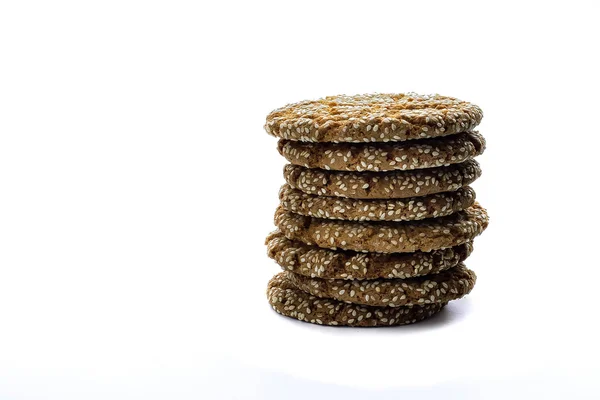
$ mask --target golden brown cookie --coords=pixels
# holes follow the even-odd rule
[[[309,194],[324,196],[334,196],[361,199],[394,199],[428,195],[442,192],[453,191],[470,184],[482,174],[478,163],[474,160],[469,160],[462,163],[448,166],[408,171],[370,172],[350,172],[330,171],[319,169],[311,169],[296,165],[288,164],[284,167],[284,178],[291,187]]]
[[[281,139],[278,143],[278,150],[290,163],[310,168],[319,168],[328,170],[347,171],[377,171],[410,170],[437,167],[464,162],[483,153],[485,146],[485,139],[477,132],[465,132],[440,138],[384,143],[325,143],[303,142]]]
[[[323,219],[304,216],[286,211],[279,206],[275,214],[275,224],[288,239],[301,241],[307,244],[313,244],[325,248],[350,250],[365,252],[377,252],[390,253],[399,252],[428,251],[456,246],[468,242],[483,232],[488,224],[488,217],[486,211],[476,202],[472,207],[449,216],[418,221],[402,222],[394,222],[382,221],[359,222]]]
[[[397,307],[379,307],[351,304],[331,299],[324,299],[309,294],[299,289],[288,280],[283,272],[274,276],[269,282],[267,290],[267,296],[270,304],[277,313],[306,322],[325,325],[366,327],[373,326],[391,326],[408,324],[417,322],[427,318],[439,312],[446,304],[440,303],[419,306]]]
[[[359,221],[408,221],[449,215],[455,212],[461,211],[473,205],[475,201],[475,191],[469,186],[450,192],[446,192],[423,196],[401,199],[355,199],[307,194],[286,184],[280,189],[279,196],[282,206],[285,210],[302,215],[320,218]]]
[[[463,297],[471,291],[475,284],[476,276],[474,272],[468,269],[462,263],[455,267],[440,273],[415,278],[405,279],[348,280],[338,280],[312,278],[286,271],[286,276],[295,286],[304,291],[320,298],[329,298],[350,303],[374,306],[385,306],[392,307],[444,303]]]
[[[343,95],[326,97],[321,99],[304,101],[287,105],[271,112],[266,118],[265,130],[271,135],[285,139],[314,142],[382,142],[437,137],[471,130],[480,123],[483,113],[478,106],[455,98],[438,95],[420,95],[413,93],[404,94],[370,94],[349,96]]]
[[[332,250],[287,239],[278,229],[269,235],[266,240],[268,251],[268,256],[277,262],[283,270],[292,272],[314,278],[335,279],[360,279],[397,278],[402,279],[437,273],[454,267],[467,258],[473,250],[473,243],[469,242],[453,247],[426,252],[394,253],[367,253],[344,250]]]

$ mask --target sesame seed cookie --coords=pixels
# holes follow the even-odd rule
[[[328,170],[349,171],[379,171],[408,170],[430,168],[453,164],[460,163],[482,154],[485,149],[485,139],[477,132],[466,132],[440,138],[388,143],[325,143],[303,142],[281,139],[277,142],[279,153],[291,163],[309,168],[320,168]]]
[[[329,298],[349,303],[376,306],[394,307],[440,303],[445,303],[463,297],[473,289],[476,279],[475,272],[466,268],[463,263],[442,273],[407,279],[346,280],[335,280],[312,278],[286,271],[286,276],[295,286],[304,291],[320,298]]]
[[[414,197],[456,190],[473,182],[482,174],[479,164],[474,160],[469,160],[462,163],[440,167],[408,171],[368,172],[351,172],[329,171],[321,169],[310,169],[305,167],[289,164],[284,166],[284,178],[291,187],[309,194],[324,196],[334,196],[361,199],[382,199]]]
[[[280,205],[275,214],[275,224],[288,239],[301,241],[307,244],[313,244],[325,248],[351,250],[365,252],[375,252],[390,253],[399,252],[428,251],[456,246],[469,241],[484,231],[488,224],[488,217],[486,211],[476,202],[472,207],[448,216],[417,221],[403,222],[376,221],[359,222],[324,219],[304,216],[286,211]]]
[[[349,96],[345,95],[331,96],[316,100],[309,100],[287,105],[273,111],[267,116],[264,128],[270,135],[285,139],[314,142],[376,142],[401,141],[413,139],[437,137],[471,130],[480,123],[483,113],[478,106],[455,98],[438,95],[419,95],[414,92],[404,94],[370,94]]]
[[[437,273],[454,267],[467,258],[473,250],[473,245],[472,241],[453,247],[425,252],[418,251],[407,253],[372,253],[356,252],[348,250],[332,250],[288,239],[278,230],[271,233],[266,240],[268,256],[277,262],[282,269],[313,278],[358,280],[384,278],[396,278],[403,279]]]
[[[273,277],[268,283],[267,296],[272,308],[279,314],[307,322],[324,325],[365,327],[376,326],[393,326],[414,323],[430,317],[440,311],[447,304],[441,303],[431,304],[420,306],[396,307],[379,307],[351,304],[331,299],[324,299],[309,294],[299,289],[290,282],[282,271]]]
[[[425,196],[400,199],[353,199],[338,197],[319,196],[305,193],[286,184],[281,187],[279,194],[281,205],[285,210],[293,212],[297,214],[321,218],[357,221],[406,221],[445,216],[465,209],[473,205],[475,201],[475,192],[471,187],[467,186],[452,192],[445,192]]]

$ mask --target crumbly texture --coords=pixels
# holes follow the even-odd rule
[[[481,174],[480,165],[474,160],[469,160],[462,163],[448,166],[409,171],[369,172],[351,172],[329,171],[321,169],[310,169],[305,167],[288,164],[284,166],[284,178],[291,187],[309,194],[324,196],[334,196],[361,199],[382,199],[414,197],[455,190],[468,185],[477,179]]]
[[[324,325],[365,327],[380,326],[391,326],[408,324],[417,322],[427,318],[439,312],[446,304],[440,303],[419,306],[397,307],[380,307],[357,305],[331,299],[324,299],[309,294],[299,289],[290,282],[283,272],[276,275],[270,280],[267,290],[267,297],[273,309],[279,314],[307,322]]]
[[[456,266],[470,255],[473,249],[472,241],[453,247],[425,252],[418,251],[407,253],[367,253],[344,250],[332,250],[287,239],[278,229],[269,235],[266,240],[268,256],[277,262],[283,270],[313,278],[353,280],[359,280],[384,278],[391,279],[397,278],[402,279],[438,273]]]
[[[456,246],[470,241],[482,232],[488,226],[488,217],[486,211],[476,202],[472,207],[449,216],[418,221],[402,222],[360,222],[332,220],[304,216],[286,211],[279,206],[275,214],[275,224],[288,239],[301,241],[307,244],[313,244],[325,248],[350,250],[364,252],[375,252],[390,253],[399,252],[428,251]]]
[[[401,141],[413,139],[437,137],[471,130],[480,123],[483,113],[478,106],[455,98],[438,95],[421,95],[414,93],[404,94],[370,94],[349,96],[345,95],[331,96],[316,100],[309,100],[287,105],[271,112],[267,117],[264,129],[271,135],[285,139],[315,142],[376,142]]]
[[[328,170],[349,171],[377,171],[410,170],[436,167],[464,162],[483,153],[485,149],[485,139],[477,132],[466,132],[441,138],[389,143],[325,143],[303,142],[280,139],[278,143],[278,152],[291,163],[309,168],[320,168]]]
[[[408,221],[449,215],[455,212],[461,211],[473,205],[475,201],[475,191],[468,186],[455,191],[402,199],[354,199],[313,195],[292,188],[286,184],[280,189],[279,196],[282,206],[285,210],[302,215],[320,218],[359,221]]]
[[[330,298],[350,303],[367,305],[392,307],[444,303],[463,297],[473,289],[476,279],[475,272],[466,268],[463,263],[458,266],[440,273],[417,278],[403,279],[349,280],[335,280],[312,278],[290,272],[286,272],[288,279],[301,290],[321,298]]]

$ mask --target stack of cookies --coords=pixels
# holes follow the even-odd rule
[[[488,226],[486,210],[475,201],[475,192],[469,185],[480,176],[481,170],[474,158],[485,150],[485,139],[474,129],[482,120],[482,110],[475,105],[454,98],[437,95],[426,96],[409,93],[337,96],[287,105],[268,114],[265,128],[268,133],[279,138],[278,150],[289,162],[284,169],[285,184],[279,192],[280,204],[275,214],[276,230],[267,237],[268,255],[284,269],[268,283],[267,295],[270,303],[278,313],[304,321],[325,325],[366,326],[386,326],[413,323],[427,318],[440,311],[448,302],[462,297],[472,290],[477,276],[463,264],[473,249],[473,239]]]

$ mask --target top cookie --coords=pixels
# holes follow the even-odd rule
[[[480,123],[483,113],[478,106],[455,98],[438,95],[419,95],[414,92],[404,94],[377,94],[329,96],[318,100],[312,100],[291,104],[273,111],[267,116],[265,128],[268,133],[274,136],[286,139],[313,142],[377,142],[400,141],[422,138],[432,138],[471,130]]]

